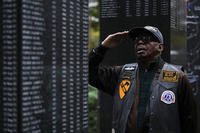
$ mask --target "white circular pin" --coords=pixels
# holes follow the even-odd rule
[[[167,104],[170,104],[175,103],[175,96],[174,92],[170,91],[171,90],[167,90],[163,92],[161,96],[161,101]]]

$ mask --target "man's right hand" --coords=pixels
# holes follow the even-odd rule
[[[120,45],[120,42],[126,38],[127,36],[128,38],[128,31],[123,31],[125,32],[119,32],[109,35],[102,43],[102,45],[108,48],[112,48],[118,45],[119,43]]]

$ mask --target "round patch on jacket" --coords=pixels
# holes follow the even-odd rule
[[[161,101],[167,104],[170,104],[175,103],[175,94],[171,91],[167,90],[163,92],[161,96]]]
[[[119,93],[120,99],[123,99],[129,89],[131,84],[130,81],[131,80],[125,79],[121,81],[119,88]]]

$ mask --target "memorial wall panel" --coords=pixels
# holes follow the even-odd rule
[[[17,3],[12,0],[9,1],[3,0],[1,4],[1,29],[2,27],[1,34],[1,85],[1,107],[0,107],[2,111],[0,112],[2,117],[1,124],[1,132],[17,132],[17,127],[18,129],[19,124],[17,123],[19,119],[17,117],[19,113],[17,107],[18,109],[18,99],[19,101],[17,89],[18,87],[18,70],[17,72],[18,66],[18,48],[17,50],[18,44],[18,37],[17,32],[18,32],[17,11]]]
[[[184,67],[186,64],[186,45],[187,41],[186,30],[186,2],[182,0],[171,0],[171,4],[170,11],[171,9],[170,22],[170,38],[171,48],[170,50],[171,62],[175,64],[182,64]]]
[[[193,88],[193,92],[195,96],[197,102],[198,108],[198,123],[198,132],[200,132],[200,92],[200,2],[197,0],[191,0],[187,2],[187,69],[189,77],[191,83]]]
[[[193,1],[188,1],[187,6],[187,66],[188,71],[192,73],[199,79],[200,75],[200,39],[199,41],[200,33],[200,3],[199,1],[191,0]],[[196,93],[198,92],[199,93],[197,88]]]
[[[32,132],[37,133],[83,133],[87,132],[88,124],[88,56],[88,1],[80,0],[33,0],[22,0],[18,1],[14,0],[3,0],[1,4],[0,19],[1,28],[0,35],[0,39],[1,43],[0,50],[1,59],[0,76],[2,80],[0,82],[0,94],[1,98],[0,103],[1,108],[0,117],[2,118],[0,121],[0,132],[16,133],[28,133]]]

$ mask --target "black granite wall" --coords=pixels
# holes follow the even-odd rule
[[[88,57],[88,1],[84,0],[2,0],[0,4],[0,76],[0,132],[13,133],[28,133],[32,132],[37,133],[82,133],[87,132],[88,124]]]

